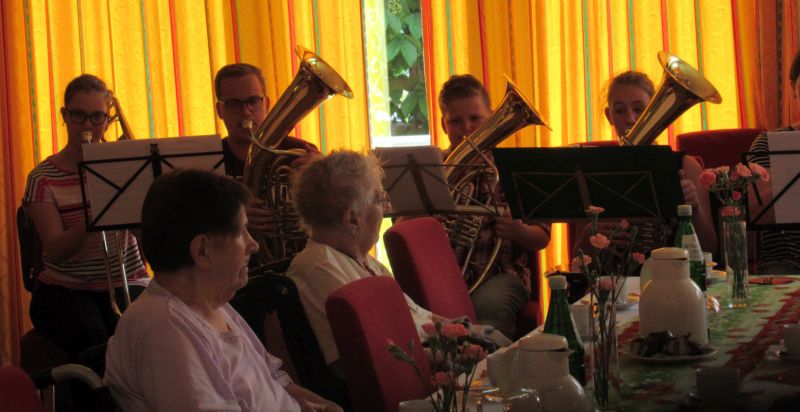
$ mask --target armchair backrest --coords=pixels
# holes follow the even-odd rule
[[[748,151],[753,141],[763,130],[762,129],[740,128],[738,129],[727,129],[709,130],[679,134],[677,138],[677,150],[684,151],[688,154],[701,157],[705,168],[713,168],[725,165],[732,166],[740,162],[742,154]]]
[[[422,217],[413,219],[399,221],[384,233],[384,242],[395,278],[405,293],[418,304],[434,313],[451,318],[467,315],[474,323],[477,319],[473,304],[469,296],[466,284],[461,274],[461,270],[442,224],[437,219],[430,217]]]
[[[428,362],[422,348],[418,334],[399,285],[391,277],[375,276],[358,280],[341,287],[332,293],[326,301],[326,310],[345,374],[354,410],[358,412],[397,412],[399,401],[424,398],[429,394],[424,382],[430,382],[431,374]],[[421,378],[411,366],[393,358],[388,349],[390,340],[405,349],[410,342],[413,347],[412,355],[420,369]]]
[[[16,214],[17,230],[19,245],[21,266],[23,282],[25,289],[31,292],[35,289],[36,281],[36,276],[43,270],[42,251],[42,245],[34,226],[24,206],[18,206]]]

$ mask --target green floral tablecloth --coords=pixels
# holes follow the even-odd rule
[[[710,342],[718,351],[713,359],[693,363],[671,364],[648,364],[620,355],[620,368],[622,383],[622,399],[620,410],[627,411],[680,410],[688,405],[688,393],[695,388],[695,369],[705,366],[736,366],[743,377],[756,370],[763,361],[770,346],[778,344],[782,335],[782,325],[786,323],[797,323],[800,318],[800,278],[789,278],[790,282],[779,285],[750,285],[749,307],[741,309],[723,309],[720,314],[709,318]],[[627,347],[627,343],[638,334],[638,318],[621,326],[620,347]],[[710,285],[709,292],[723,300],[727,286],[722,282]]]

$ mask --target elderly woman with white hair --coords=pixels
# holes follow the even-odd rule
[[[381,221],[389,203],[388,197],[381,184],[383,172],[375,156],[346,151],[340,151],[310,163],[295,179],[293,186],[293,199],[309,236],[305,249],[294,258],[287,274],[296,283],[301,300],[326,362],[336,374],[343,375],[338,362],[339,356],[325,312],[325,301],[334,290],[353,281],[371,276],[390,276],[389,270],[368,253],[378,239]],[[432,320],[444,319],[420,307],[406,296],[409,310],[418,328]]]

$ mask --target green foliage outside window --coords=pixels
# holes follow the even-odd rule
[[[385,0],[385,9],[389,91],[391,100],[390,105],[392,124],[392,135],[416,135],[429,133],[428,120],[428,110],[426,98],[422,40],[422,28],[420,6],[420,0]]]

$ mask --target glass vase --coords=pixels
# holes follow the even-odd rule
[[[598,302],[594,295],[592,303],[594,309],[592,339],[592,360],[591,387],[594,398],[596,409],[602,411],[615,411],[619,405],[620,397],[620,384],[618,342],[616,323],[616,304],[612,301]]]
[[[749,289],[748,282],[748,267],[747,244],[746,222],[739,220],[723,221],[723,236],[724,244],[728,291],[728,298],[727,307],[734,308],[746,307]]]

